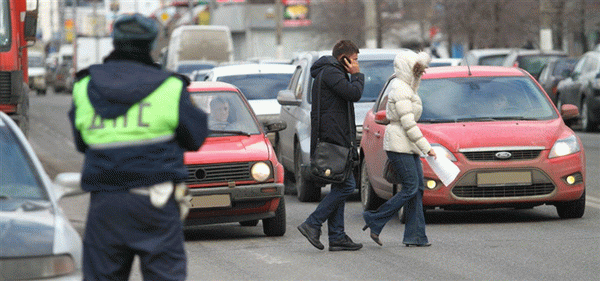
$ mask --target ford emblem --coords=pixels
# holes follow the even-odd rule
[[[496,158],[501,159],[508,159],[513,155],[509,152],[505,151],[500,151],[502,152],[497,152],[495,155]]]

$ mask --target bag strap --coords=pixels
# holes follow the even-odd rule
[[[317,83],[316,101],[313,100],[313,102],[316,102],[317,118],[317,143],[320,139],[320,119],[321,115],[320,106],[320,95],[321,89],[322,77],[324,70],[324,69],[319,72],[319,73],[315,79],[315,83]],[[356,125],[351,123],[353,123],[350,114],[354,114],[350,106],[350,101],[347,101],[348,112],[347,117],[348,115],[348,124],[352,125],[354,126],[352,130],[351,130],[354,134],[354,136],[350,143],[351,143],[351,147],[354,147],[356,132]]]

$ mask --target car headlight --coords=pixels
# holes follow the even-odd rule
[[[566,138],[557,140],[550,151],[549,158],[554,158],[569,155],[580,151],[581,149],[578,141],[575,135],[572,135]]]
[[[32,257],[20,258],[0,259],[0,270],[2,277],[8,280],[18,280],[41,279],[70,274],[75,271],[75,264],[73,258],[69,255],[61,255],[57,256],[52,256]]]
[[[253,165],[251,169],[251,174],[254,180],[261,182],[266,181],[271,175],[271,169],[269,165],[267,163],[263,162],[258,162],[254,164]]]
[[[457,160],[453,154],[446,148],[443,146],[439,144],[434,144],[436,143],[430,145],[438,157],[445,157],[449,159],[454,162],[458,161]]]

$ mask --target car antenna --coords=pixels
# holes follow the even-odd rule
[[[468,75],[471,76],[472,76],[472,73],[471,73],[469,61],[466,59],[465,60],[465,61],[467,65],[468,71]]]

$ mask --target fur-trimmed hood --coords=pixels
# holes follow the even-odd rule
[[[421,79],[415,76],[413,70],[414,66],[418,63],[424,66],[424,67],[428,67],[431,60],[431,56],[424,52],[417,53],[412,51],[407,51],[397,54],[394,60],[394,68],[395,74],[397,78],[411,86],[411,87],[415,93],[419,86]]]

